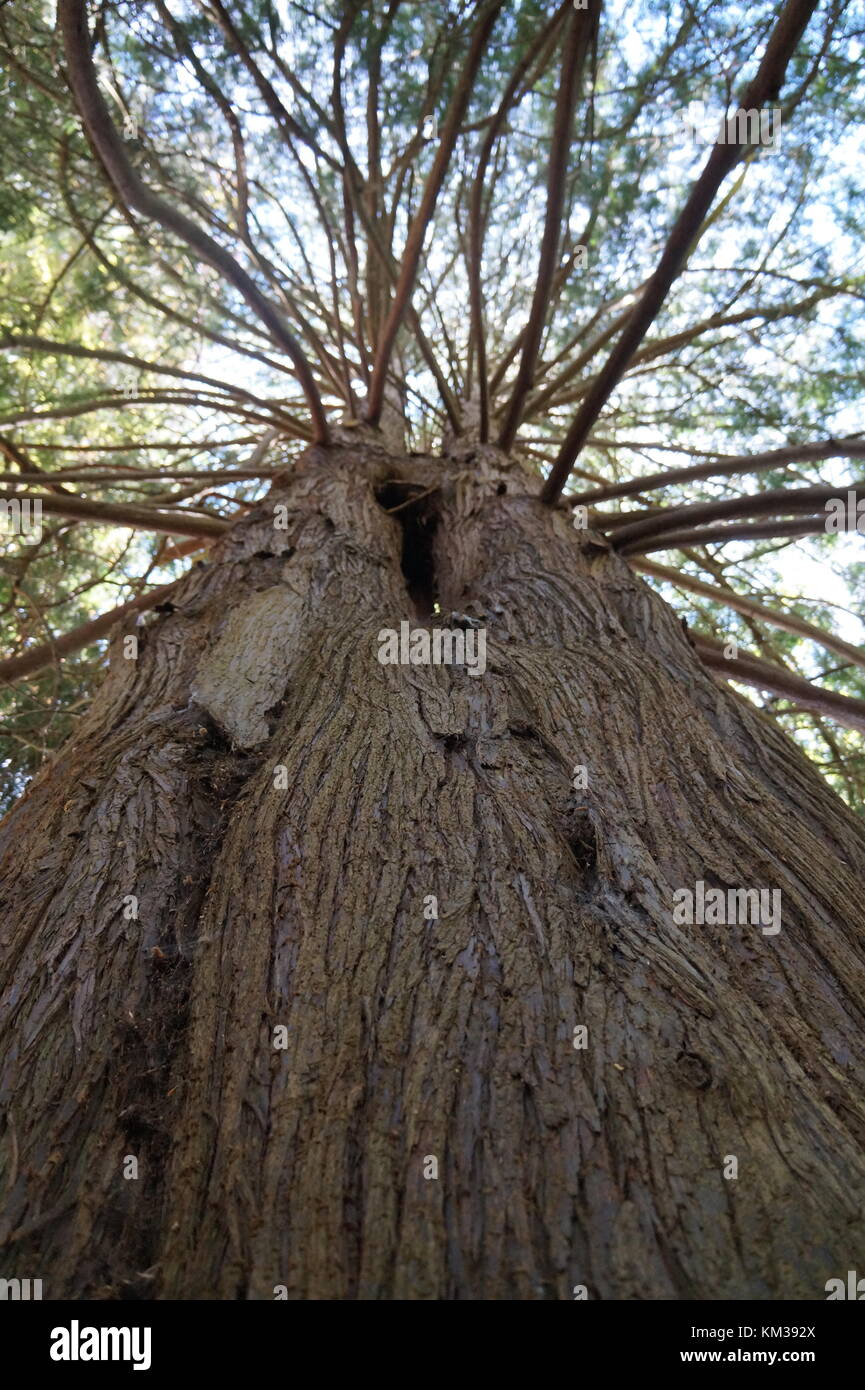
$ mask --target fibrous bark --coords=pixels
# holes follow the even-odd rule
[[[0,827],[3,971],[0,1163],[2,1274],[43,1277],[46,1297],[272,1298],[280,1285],[294,1298],[570,1298],[576,1284],[598,1299],[817,1298],[861,1256],[865,1189],[862,1017],[865,831],[776,726],[710,679],[675,616],[604,542],[537,500],[536,485],[489,447],[446,460],[393,457],[358,432],[328,451],[313,449],[177,588],[171,609],[139,628],[139,659],[125,660],[118,636],[107,679],[81,731]],[[457,614],[486,624],[488,666],[481,679],[459,667],[379,665],[377,634],[406,620],[453,625]],[[782,890],[782,931],[673,924],[673,891],[696,883]],[[123,1178],[124,1156],[138,1157],[138,1180]],[[123,916],[127,895],[138,897],[138,920]]]

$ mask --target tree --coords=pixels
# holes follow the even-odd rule
[[[865,453],[853,416],[861,274],[822,245],[808,214],[831,197],[838,235],[861,230],[862,200],[825,157],[848,137],[857,104],[859,33],[846,5],[653,6],[635,22],[599,6],[489,0],[317,4],[167,0],[102,6],[59,0],[57,29],[40,3],[0,10],[12,123],[9,308],[2,332],[6,501],[39,500],[48,523],[39,542],[9,549],[4,622],[19,624],[18,648],[0,667],[27,754],[10,760],[10,792],[60,743],[0,825],[3,934],[0,1172],[4,1272],[40,1271],[50,1298],[311,1298],[814,1298],[857,1257],[863,1212],[862,823],[813,764],[827,761],[850,802],[860,803],[865,657],[822,604],[777,599],[779,547],[827,548],[826,502],[865,494],[850,466]],[[696,93],[724,112],[705,144],[687,137]],[[640,576],[701,599],[677,613]],[[777,717],[727,688],[730,680],[771,694]],[[74,620],[56,633],[39,594]],[[88,701],[110,632],[108,671]]]

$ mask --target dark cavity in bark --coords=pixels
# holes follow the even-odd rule
[[[439,597],[436,575],[434,542],[438,519],[435,497],[426,494],[421,484],[406,485],[394,480],[389,480],[375,489],[377,501],[384,511],[390,513],[402,530],[400,564],[416,619],[423,621],[433,618]]]

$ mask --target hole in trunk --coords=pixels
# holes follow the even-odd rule
[[[433,618],[438,601],[438,594],[433,545],[438,518],[433,505],[435,495],[424,494],[415,498],[413,494],[417,485],[389,480],[376,488],[376,497],[379,505],[399,523],[402,529],[401,567],[409,597],[415,610],[415,616],[423,620]]]
[[[585,886],[590,885],[595,879],[598,853],[597,835],[591,816],[582,808],[577,808],[572,814],[569,829],[568,842],[575,860],[584,878]]]

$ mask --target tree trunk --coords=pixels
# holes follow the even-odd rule
[[[0,827],[2,935],[2,1275],[43,1277],[46,1298],[274,1298],[453,1299],[570,1298],[579,1284],[595,1299],[817,1298],[861,1258],[865,1199],[862,873],[865,831],[781,731],[704,672],[679,621],[605,544],[537,500],[535,483],[488,448],[448,460],[391,457],[358,431],[328,453],[314,449],[181,585],[174,606],[140,629],[137,662],[115,640],[110,671],[78,735]],[[380,665],[377,634],[408,618],[451,626],[468,610],[487,625],[487,670],[481,678],[458,666]],[[672,894],[696,884],[781,890],[782,927],[675,925]],[[275,529],[273,503],[287,507],[287,530]]]

